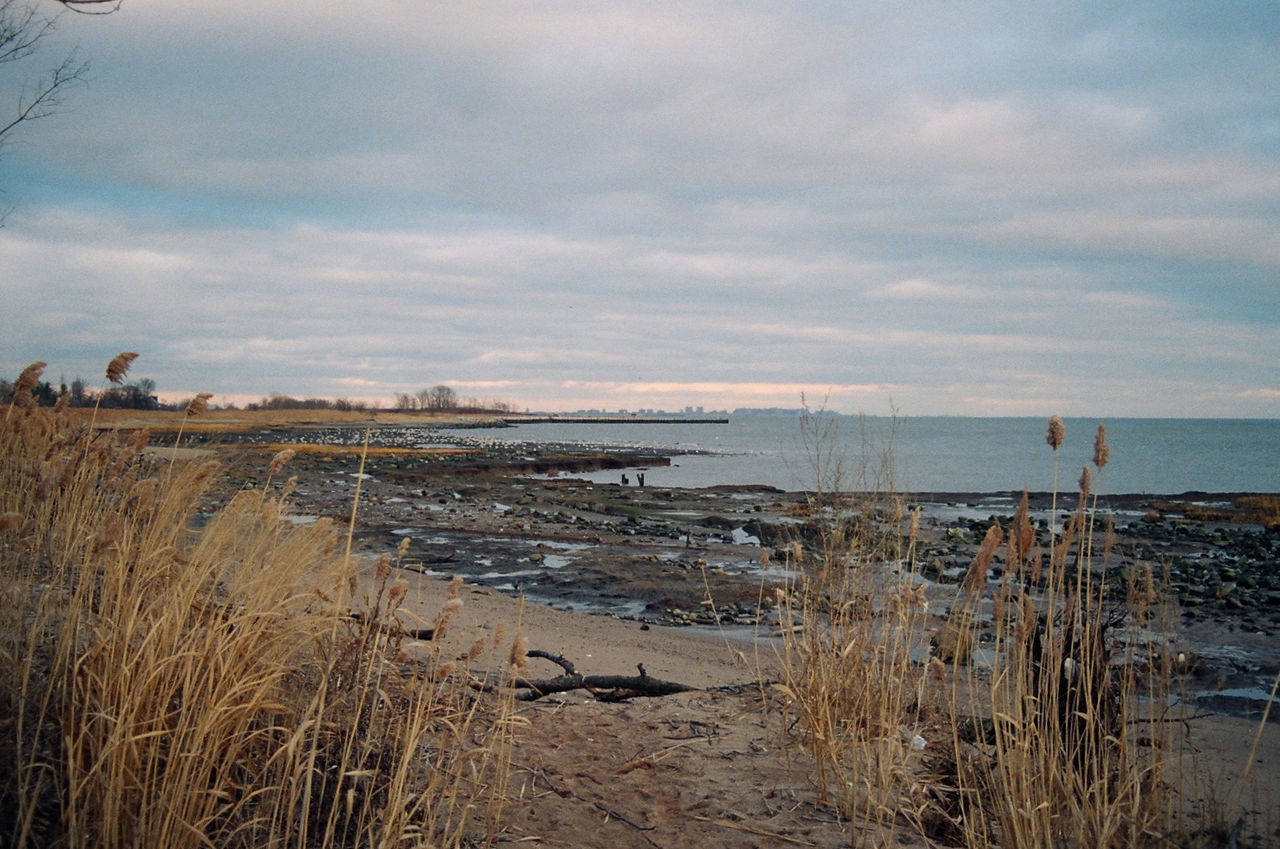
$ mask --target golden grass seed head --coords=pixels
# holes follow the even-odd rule
[[[517,669],[523,668],[527,664],[529,647],[527,637],[521,633],[517,633],[511,644],[508,660],[510,666]]]
[[[930,672],[937,681],[945,683],[948,676],[947,665],[939,658],[935,656],[929,658],[928,667]]]
[[[390,578],[391,572],[391,559],[390,555],[384,553],[376,559],[374,572],[376,580],[381,583],[386,581]]]
[[[200,415],[207,411],[208,407],[208,401],[213,397],[212,393],[203,392],[195,395],[188,404],[186,409],[185,416],[190,417]]]
[[[192,481],[192,485],[197,487],[202,486],[218,473],[221,468],[221,463],[216,460],[208,460],[201,465],[197,470]]]
[[[1106,436],[1106,429],[1104,424],[1099,424],[1094,444],[1093,463],[1099,470],[1107,465],[1109,458],[1109,448]]]
[[[452,619],[463,606],[463,601],[457,597],[448,599],[435,620],[434,627],[434,634],[433,639],[438,640],[443,638],[447,632],[450,623]]]
[[[1019,603],[1020,611],[1019,620],[1015,630],[1015,637],[1021,644],[1029,640],[1036,626],[1036,618],[1034,604],[1029,593],[1023,592],[1020,597]]]
[[[1079,489],[1081,498],[1083,499],[1088,497],[1091,491],[1091,473],[1088,466],[1086,465],[1082,467],[1082,472],[1079,481]]]
[[[150,437],[150,428],[139,428],[133,432],[128,441],[127,446],[128,450],[135,456],[141,453],[145,449]]]
[[[402,539],[397,548],[396,560],[403,560],[408,553],[410,545],[410,538],[407,536]]]
[[[1022,566],[1030,557],[1035,541],[1035,530],[1030,520],[1029,513],[1029,503],[1028,492],[1024,490],[1012,527],[1008,536],[1010,566]]]
[[[480,656],[484,653],[487,641],[484,636],[478,636],[473,642],[468,652],[467,657],[468,663],[473,663],[477,661]]]
[[[22,407],[34,406],[34,400],[31,395],[40,378],[47,363],[43,361],[38,361],[30,364],[21,372],[14,385],[13,392],[13,404]]]
[[[109,362],[105,374],[107,380],[112,383],[117,384],[122,383],[129,370],[132,363],[140,354],[126,351],[119,354]]]
[[[393,609],[398,607],[400,601],[407,595],[408,583],[402,578],[397,578],[393,583],[388,594],[388,607]]]
[[[998,520],[990,526],[964,579],[963,584],[965,590],[972,592],[982,588],[986,582],[987,571],[998,548],[1003,541],[1004,535]]]
[[[1062,445],[1065,438],[1065,425],[1062,419],[1056,415],[1049,417],[1046,441],[1055,452]]]
[[[286,463],[295,456],[296,452],[292,449],[286,448],[276,453],[273,457],[268,468],[268,475],[271,476],[278,474]]]

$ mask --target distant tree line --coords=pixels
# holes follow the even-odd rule
[[[494,399],[487,400],[471,397],[460,398],[452,388],[446,385],[441,384],[428,388],[424,388],[415,393],[399,393],[395,395],[394,403],[395,409],[402,411],[460,411],[512,412],[511,403]]]
[[[333,399],[319,398],[314,397],[300,399],[278,393],[274,393],[258,402],[251,402],[246,405],[246,410],[280,410],[295,409],[318,410],[363,411],[370,409],[370,405],[363,401],[344,398]]]
[[[33,399],[38,406],[54,406],[63,395],[67,396],[67,405],[74,407],[91,407],[154,410],[171,408],[161,404],[155,394],[156,382],[148,377],[129,383],[110,386],[98,391],[88,389],[82,378],[76,377],[69,385],[63,379],[57,387],[49,381],[38,381],[30,390]],[[14,397],[14,383],[0,378],[0,404],[12,404]],[[172,409],[185,407],[185,402],[182,406],[172,405]]]
[[[79,376],[69,383],[63,380],[57,386],[48,381],[37,382],[31,390],[33,401],[40,406],[54,406],[63,395],[67,396],[67,405],[73,407],[92,407],[149,410],[183,410],[188,402],[162,403],[156,395],[156,382],[149,378],[142,378],[130,383],[108,386],[101,390],[90,390]],[[502,400],[459,397],[453,389],[444,385],[437,385],[414,394],[402,393],[395,395],[395,409],[405,411],[495,412],[509,413],[515,409],[511,403]],[[273,393],[257,402],[250,402],[244,408],[248,410],[315,410],[366,411],[379,406],[357,399],[298,398],[279,393]],[[13,403],[14,382],[0,378],[0,405]]]

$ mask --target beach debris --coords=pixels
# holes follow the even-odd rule
[[[588,690],[599,701],[616,702],[638,697],[659,697],[694,690],[698,688],[676,682],[662,680],[649,676],[642,663],[637,664],[639,675],[630,676],[616,675],[583,675],[578,673],[573,663],[562,656],[533,648],[526,653],[527,658],[541,658],[553,662],[563,670],[562,674],[551,678],[541,679],[518,678],[513,682],[516,688],[523,691],[516,696],[521,700],[533,701],[551,694],[581,689]]]

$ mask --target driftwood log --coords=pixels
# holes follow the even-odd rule
[[[552,678],[540,679],[517,678],[513,686],[522,691],[516,695],[518,699],[532,701],[554,693],[583,689],[589,690],[600,701],[615,702],[637,697],[659,697],[698,689],[678,682],[666,681],[649,676],[642,664],[636,664],[639,674],[634,676],[612,675],[583,675],[577,672],[573,664],[564,657],[540,650],[529,650],[528,657],[548,659],[562,668],[563,673]]]

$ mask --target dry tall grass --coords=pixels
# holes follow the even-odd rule
[[[1092,477],[1106,465],[1109,454],[1102,427],[1095,441],[1094,466],[1082,469],[1075,508],[1063,516],[1050,515],[1047,550],[1041,548],[1024,499],[1009,533],[1007,553],[999,582],[966,597],[959,608],[976,622],[982,601],[990,601],[990,666],[983,674],[970,664],[952,702],[960,717],[973,717],[983,733],[956,738],[955,758],[960,796],[968,845],[1012,845],[1030,847],[1132,847],[1162,844],[1173,828],[1179,798],[1168,778],[1179,747],[1166,716],[1173,663],[1162,638],[1171,628],[1160,604],[1157,577],[1148,569],[1129,572],[1121,585],[1115,577],[1112,533],[1092,491]]]
[[[432,642],[411,653],[396,612],[405,592],[385,559],[376,566],[371,590],[364,591],[333,527],[281,522],[289,485],[244,491],[212,516],[198,516],[197,503],[218,470],[216,464],[157,464],[144,454],[145,431],[126,440],[73,420],[64,409],[7,409],[0,438],[0,567],[4,576],[0,632],[0,846],[211,846],[276,847],[471,845],[496,835],[512,717],[510,702],[481,692],[469,671],[483,648],[465,664],[447,662]],[[459,600],[443,598],[439,635]]]
[[[892,476],[892,443],[878,444],[864,431],[864,455],[854,468],[834,451],[830,421],[808,419],[806,435],[818,484],[810,500],[807,530],[793,546],[788,566],[802,577],[778,600],[784,635],[781,692],[816,770],[816,789],[820,800],[851,821],[857,846],[891,842],[893,830],[906,823],[927,831],[933,794],[919,767],[930,720],[926,696],[930,668],[918,662],[927,644],[927,606],[923,584],[914,570],[914,546],[919,514],[912,515],[907,536],[885,530],[904,521],[902,502],[885,485]]]
[[[1112,534],[1091,485],[1110,457],[1104,430],[1098,429],[1093,467],[1083,469],[1075,508],[1058,515],[1056,491],[1048,529],[1036,530],[1024,500],[1010,528],[992,525],[954,597],[944,626],[930,634],[925,585],[914,569],[918,516],[904,522],[900,505],[883,486],[861,501],[828,496],[809,513],[827,518],[817,545],[796,546],[792,564],[799,576],[783,607],[785,696],[796,721],[791,726],[815,764],[816,794],[850,823],[852,846],[896,845],[895,829],[912,828],[932,844],[971,847],[1131,847],[1176,845],[1171,837],[1187,826],[1178,819],[1190,776],[1180,771],[1183,726],[1167,721],[1174,661],[1164,639],[1172,632],[1161,601],[1160,578],[1147,570],[1113,570]],[[1055,461],[1066,432],[1055,416],[1046,437]],[[861,475],[882,483],[889,475]]]

